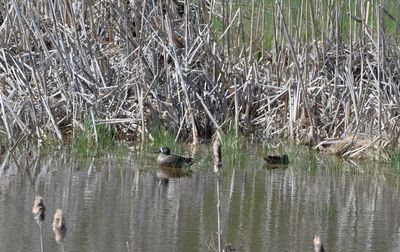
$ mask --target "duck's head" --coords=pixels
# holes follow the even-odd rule
[[[159,153],[165,154],[166,155],[170,155],[170,151],[169,147],[163,146],[162,146],[159,151]]]

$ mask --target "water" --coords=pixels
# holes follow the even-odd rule
[[[42,225],[44,251],[61,251],[61,247],[54,240],[51,224],[56,207],[63,209],[68,231],[63,244],[65,251],[217,251],[217,176],[212,173],[210,151],[201,150],[190,176],[165,180],[166,173],[155,168],[155,156],[149,155],[140,158],[132,154],[121,159],[115,159],[110,156],[99,158],[79,159],[61,151],[45,158],[36,159],[26,155],[19,156],[19,169],[11,161],[0,174],[0,251],[40,251],[40,237],[39,228],[31,212],[35,195],[41,194],[47,209],[45,221]],[[400,189],[398,176],[390,174],[377,163],[368,168],[361,166],[339,166],[329,158],[321,156],[310,162],[306,154],[288,153],[292,160],[288,168],[270,169],[263,167],[263,159],[250,149],[245,164],[240,167],[225,165],[219,179],[221,206],[221,222],[224,244],[229,244],[238,251],[313,251],[313,237],[318,233],[328,251],[400,251]]]

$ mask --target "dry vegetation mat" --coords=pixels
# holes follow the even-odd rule
[[[75,1],[71,0],[51,1],[0,1],[0,83],[1,139],[7,139],[12,146],[22,135],[44,140],[50,136],[62,140],[83,129],[84,122],[109,125],[122,137],[128,137],[134,140],[144,140],[152,127],[162,125],[181,138],[196,142],[209,138],[218,130],[236,129],[237,133],[263,140],[288,138],[325,149],[344,139],[334,151],[344,155],[354,155],[372,147],[397,146],[399,135],[399,88],[400,50],[398,42],[399,16],[395,9],[369,1],[298,1],[297,6],[290,2],[249,1],[243,6],[234,1],[181,1],[177,0],[157,1]],[[389,24],[393,24],[393,32],[389,32]],[[361,138],[357,145],[352,143]]]

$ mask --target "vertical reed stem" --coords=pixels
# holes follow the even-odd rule
[[[235,111],[235,117],[234,121],[235,133],[236,138],[240,137],[239,136],[239,104],[237,90],[237,78],[235,78],[234,81],[234,93]]]
[[[95,138],[96,146],[98,146],[99,145],[98,136],[97,132],[95,119],[93,109],[92,107],[90,111],[92,121],[92,125]]]
[[[40,235],[41,251],[42,252],[44,251],[43,238],[42,232],[41,223],[38,223],[39,227]]]
[[[379,4],[378,3],[376,7],[377,15],[377,65],[377,83],[378,103],[378,129],[379,137],[381,134],[381,106],[382,103],[381,98],[381,90],[380,86],[381,82],[381,34],[380,30],[381,26],[381,8],[382,0],[381,0]]]
[[[221,241],[222,237],[221,222],[220,207],[221,203],[220,202],[220,195],[219,178],[219,174],[218,174],[216,179],[217,193],[217,224],[218,232],[217,230],[218,240],[218,251],[222,251],[222,243]]]

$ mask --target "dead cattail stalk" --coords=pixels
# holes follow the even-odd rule
[[[94,134],[96,146],[100,145],[99,144],[98,136],[97,132],[96,121],[95,123],[95,118],[94,113],[92,108],[90,111],[90,113],[92,121],[93,132]]]
[[[325,252],[324,246],[322,244],[320,238],[320,236],[316,235],[314,238],[314,248],[315,252]]]
[[[52,225],[55,236],[55,240],[58,244],[59,243],[63,242],[67,229],[66,230],[65,222],[62,211],[61,209],[57,209],[55,213],[53,223]]]
[[[234,97],[235,111],[234,124],[235,134],[236,138],[239,138],[239,102],[237,86],[238,85],[237,80],[237,78],[235,78],[234,81]]]
[[[217,136],[215,140],[214,139],[213,147],[214,165],[214,172],[217,174],[222,165],[221,145],[220,141]]]
[[[45,213],[46,209],[43,203],[43,200],[41,196],[36,196],[34,202],[32,209],[32,213],[34,214],[34,218],[38,223],[39,224],[44,221],[45,217]]]
[[[377,93],[378,103],[378,129],[379,137],[382,133],[382,111],[381,86],[381,64],[381,34],[381,8],[382,2],[381,0],[379,5],[378,3],[376,7],[377,23],[377,75],[376,86],[378,94]]]

